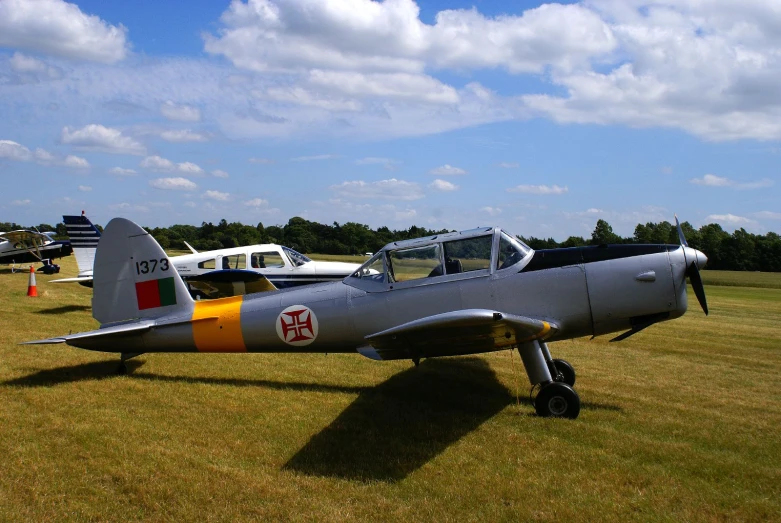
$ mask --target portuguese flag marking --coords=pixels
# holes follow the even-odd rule
[[[176,297],[174,281],[173,277],[135,283],[136,288],[138,307],[139,310],[154,308],[176,304]]]

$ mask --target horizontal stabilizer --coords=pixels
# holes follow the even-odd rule
[[[369,358],[386,360],[459,355],[487,352],[503,349],[536,339],[546,339],[558,331],[558,325],[545,320],[502,313],[497,311],[481,309],[465,309],[431,316],[409,322],[365,337],[374,352],[367,348],[358,351]]]
[[[48,339],[30,341],[19,343],[23,345],[68,343],[69,345],[80,346],[78,340],[87,340],[99,338],[109,338],[113,336],[125,335],[130,333],[146,331],[155,325],[153,321],[137,322],[116,325],[85,332]]]
[[[184,245],[194,254],[198,254],[198,251],[189,244],[188,242],[184,241],[183,240]]]
[[[93,280],[92,276],[82,276],[78,277],[67,278],[54,280],[52,280],[47,283],[81,283],[92,282]]]

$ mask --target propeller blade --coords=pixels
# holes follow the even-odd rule
[[[704,288],[700,274],[695,262],[692,262],[687,269],[686,274],[689,278],[698,301],[706,315],[708,315],[708,308]]]
[[[685,247],[688,247],[688,244],[686,240],[677,216],[675,214],[675,218],[677,230],[679,238],[680,244]]]

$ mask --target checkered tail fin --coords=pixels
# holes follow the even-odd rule
[[[167,316],[190,316],[194,308],[193,301],[184,283],[167,255],[152,236],[137,224],[122,218],[115,218],[108,223],[104,230],[96,251],[94,264],[93,317],[102,324]]]

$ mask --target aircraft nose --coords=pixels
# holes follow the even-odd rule
[[[689,261],[687,263],[691,264],[693,262],[695,263],[698,269],[702,269],[707,263],[708,259],[706,255],[699,250],[688,247],[684,247],[685,251],[685,259]]]
[[[708,260],[707,256],[699,250],[695,250],[696,260],[698,268],[701,269],[707,264]]]

